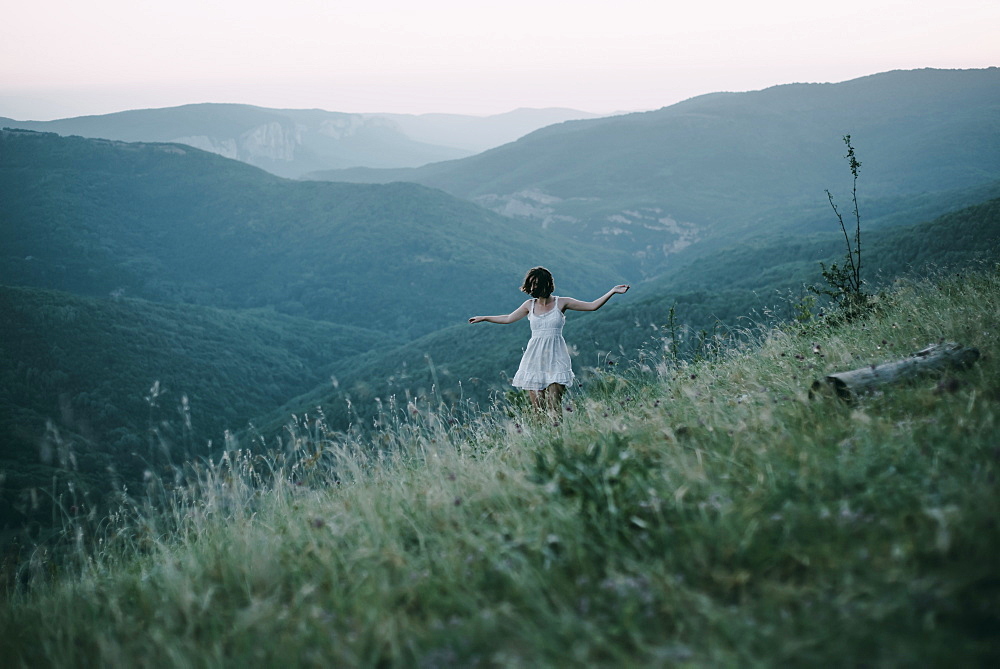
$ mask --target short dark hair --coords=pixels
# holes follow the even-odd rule
[[[539,266],[528,270],[520,290],[530,295],[534,298],[548,298],[554,291],[554,282],[551,272],[543,267]]]

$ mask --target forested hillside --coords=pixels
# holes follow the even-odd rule
[[[827,222],[826,188],[843,198],[850,192],[843,165],[843,135],[851,134],[864,167],[860,197],[871,225],[878,225],[883,217],[904,216],[909,220],[928,220],[956,208],[949,203],[955,193],[1000,180],[1000,135],[995,131],[1000,112],[1000,68],[983,70],[925,70],[888,72],[837,84],[793,84],[747,93],[715,93],[651,112],[565,123],[542,129],[518,141],[469,158],[407,170],[355,170],[316,174],[311,177],[374,182],[403,179],[435,187],[511,215],[525,218],[629,252],[647,275],[659,274],[674,261],[674,254],[703,245],[712,247],[768,235],[801,235],[824,229]]]
[[[413,184],[365,185],[288,181],[240,163],[191,148],[168,144],[132,144],[5,130],[0,135],[0,283],[58,289],[86,295],[122,294],[156,300],[239,308],[272,307],[284,313],[413,336],[462,320],[471,303],[495,309],[528,265],[544,262],[589,292],[620,279],[625,257],[618,252],[577,243],[554,232],[539,231],[534,223],[513,221],[443,193]]]
[[[872,289],[884,286],[897,276],[922,272],[935,267],[963,267],[979,258],[987,261],[995,259],[1000,251],[1000,181],[975,190],[971,197],[989,196],[983,200],[931,220],[912,219],[904,225],[901,219],[882,229],[869,230],[863,221],[862,227],[863,272]],[[762,296],[800,287],[805,284],[820,282],[818,263],[841,262],[846,251],[843,234],[831,234],[838,228],[834,214],[828,209],[826,234],[803,235],[779,240],[765,239],[721,247],[716,251],[670,267],[652,282],[655,291],[716,291],[720,286],[720,277],[725,277],[723,284],[726,288],[753,291]],[[741,271],[737,273],[729,271],[738,266]]]
[[[144,470],[208,455],[221,449],[226,431],[237,431],[291,397],[330,380],[350,358],[368,351],[392,348],[398,342],[377,332],[277,314],[268,310],[238,311],[120,298],[84,298],[56,291],[0,286],[0,471],[6,472],[0,505],[0,529],[36,516],[22,494],[32,488],[48,489],[53,480],[73,471],[81,493],[88,490],[95,501],[114,490],[114,480],[132,487],[140,484]]]

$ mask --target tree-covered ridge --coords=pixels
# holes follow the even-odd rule
[[[864,232],[863,275],[876,288],[898,276],[937,267],[965,267],[979,258],[987,261],[996,259],[1000,249],[1000,181],[975,190],[973,196],[986,196],[982,200],[931,220],[911,219],[904,224],[898,219],[890,226]],[[827,233],[752,241],[738,245],[723,246],[690,262],[677,264],[652,281],[656,291],[711,291],[723,284],[726,288],[749,290],[766,294],[794,289],[820,280],[818,272],[819,263],[837,261],[843,254],[844,239],[835,233],[835,220],[830,214],[828,221],[830,229]],[[734,267],[740,268],[739,272],[728,271]]]
[[[673,261],[678,242],[731,243],[770,234],[801,235],[826,227],[824,190],[842,185],[841,136],[851,133],[866,166],[863,198],[872,214],[933,218],[951,209],[909,210],[929,194],[941,195],[1000,180],[1000,137],[995,129],[1000,110],[1000,68],[961,71],[929,70],[890,72],[836,84],[793,84],[747,93],[720,93],[703,96],[652,112],[565,123],[541,129],[517,141],[475,156],[409,170],[333,172],[313,177],[360,181],[405,180],[421,183],[521,216],[549,222],[552,226],[633,254],[648,276],[666,270]]]
[[[280,315],[267,310],[235,311],[189,305],[155,303],[134,299],[94,299],[46,290],[0,286],[0,470],[4,471],[2,523],[20,524],[25,516],[20,498],[24,489],[45,485],[59,465],[56,453],[60,448],[73,452],[92,492],[98,497],[112,491],[111,467],[121,482],[138,486],[145,468],[205,456],[221,447],[226,430],[236,431],[289,398],[330,380],[348,359],[367,351],[394,347],[397,341],[379,332]]]
[[[624,256],[614,251],[580,244],[526,222],[515,222],[438,191],[411,184],[367,185],[288,181],[231,160],[183,146],[166,144],[132,144],[5,130],[0,135],[0,283],[36,286],[92,295],[117,293],[150,299],[239,308],[270,306],[280,312],[417,336],[464,318],[470,303],[498,305],[510,281],[543,259],[567,278],[592,291],[619,280]]]

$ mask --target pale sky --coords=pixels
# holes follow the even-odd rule
[[[824,3],[796,0],[454,0],[34,0],[5,3],[0,24],[0,116],[36,120],[203,102],[234,102],[281,108],[322,108],[330,111],[365,112],[495,114],[521,107],[566,107],[599,113],[660,108],[706,92],[754,90],[792,82],[836,82],[895,69],[1000,67],[1000,0],[834,0]]]

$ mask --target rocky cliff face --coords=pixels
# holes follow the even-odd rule
[[[508,217],[530,219],[538,222],[542,228],[554,228],[562,230],[576,238],[587,238],[601,246],[622,248],[632,254],[642,267],[644,263],[656,266],[665,258],[686,248],[702,238],[702,229],[695,223],[677,220],[660,207],[641,207],[625,210],[606,209],[601,213],[600,198],[559,198],[536,187],[507,194],[485,194],[471,199],[478,204]]]
[[[244,133],[240,138],[240,150],[246,153],[248,161],[253,158],[265,158],[281,161],[294,161],[296,148],[302,144],[303,129],[300,125],[286,126],[277,122],[271,122]]]
[[[271,122],[250,129],[235,138],[211,137],[203,135],[173,138],[173,142],[185,144],[230,158],[253,164],[259,164],[261,160],[291,162],[295,160],[296,150],[303,142],[304,126]]]
[[[394,142],[400,145],[409,140],[399,132],[398,125],[389,119],[352,114],[344,114],[336,118],[326,119],[310,124],[291,121],[286,122],[272,121],[255,126],[235,137],[196,135],[171,138],[169,141],[188,145],[260,167],[264,169],[292,176],[301,171],[295,163],[316,149],[315,143],[318,138],[324,139],[327,151],[331,146],[339,146],[340,155],[364,159],[364,155],[358,155],[358,150],[379,153],[378,146],[386,148]],[[428,162],[436,156],[428,156]]]

